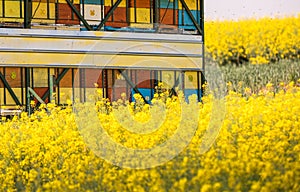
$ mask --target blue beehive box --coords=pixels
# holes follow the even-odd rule
[[[178,19],[179,24],[179,28],[181,28],[189,30],[196,30],[196,28],[193,23],[186,10],[179,10],[178,16],[179,18],[178,17],[179,21]],[[191,10],[192,14],[196,20],[199,25],[200,25],[200,11],[195,10]]]

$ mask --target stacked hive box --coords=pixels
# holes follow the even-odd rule
[[[55,22],[55,0],[32,0],[32,23],[49,24],[54,24]]]
[[[184,93],[187,99],[188,97],[189,96],[194,94],[198,95],[198,89],[200,92],[201,86],[201,76],[200,72],[199,72],[193,71],[195,72],[185,72],[184,83]]]
[[[90,25],[99,25],[104,16],[104,0],[81,0],[80,3],[81,13],[82,15],[88,23]]]
[[[32,76],[31,82],[32,84],[33,90],[41,97],[47,92],[49,85],[49,79],[51,75],[54,75],[54,69],[44,68],[33,68],[31,72]],[[49,102],[47,97],[45,101],[45,102]],[[37,102],[37,100],[38,99],[34,98],[35,102]]]
[[[141,94],[143,95],[146,100],[150,101],[150,98],[152,98],[154,93],[154,89],[156,84],[155,75],[155,71],[149,70],[131,70],[129,74],[129,76],[132,81],[136,86]],[[133,96],[136,92],[131,87],[130,94],[130,100],[134,101],[134,97]]]
[[[153,23],[163,25],[178,25],[178,8],[177,10],[178,5],[177,1],[175,1],[161,0],[159,5],[157,7],[158,12],[156,13],[155,8],[154,1],[144,0],[130,0],[129,2],[130,16],[130,22],[132,27],[147,28],[151,28],[153,27]]]
[[[1,66],[0,71],[1,75],[4,77],[6,82],[10,85],[11,85],[12,89],[13,90],[15,94],[21,101],[25,99],[25,95],[22,94],[23,90],[24,90],[24,86],[22,83],[22,79],[24,76],[24,74],[21,68],[2,68]],[[13,99],[9,93],[8,89],[4,88],[5,87],[1,79],[0,82],[0,105],[4,103],[7,105],[14,105],[15,103]]]
[[[79,25],[80,23],[78,18],[67,3],[66,0],[58,0],[58,2],[56,8],[56,22],[57,24],[74,25]],[[79,0],[70,0],[80,13],[80,4]]]
[[[178,1],[176,0],[161,0],[160,3],[159,21],[161,24],[166,25],[173,25],[177,26],[178,24]]]
[[[107,78],[107,97],[112,101],[114,101],[120,99],[122,93],[126,93],[127,96],[128,94],[128,85],[127,85],[125,80],[118,70],[107,70],[106,76]]]
[[[153,25],[150,24],[153,23],[152,18],[152,9],[151,2],[146,0],[130,0],[129,2],[130,24],[131,22],[130,26],[133,27],[152,28]]]
[[[184,8],[180,2],[179,3],[179,14],[178,12],[179,28],[181,28],[187,30],[196,30],[196,28],[193,23],[191,19],[188,14],[188,13]],[[198,24],[200,23],[200,0],[185,0],[186,3],[191,12],[195,19]]]
[[[126,2],[127,1],[123,0],[114,11],[112,15],[110,16],[108,20],[105,24],[106,27],[111,27],[116,28],[127,27],[128,25],[127,10],[126,6]],[[112,7],[117,1],[118,0],[105,0],[104,3],[104,15],[107,15],[109,11]]]
[[[192,20],[185,9],[180,0],[160,0],[158,6],[154,4],[157,1],[143,0],[130,0],[129,2],[130,26],[140,28],[152,28],[154,24],[158,24],[158,28],[169,28],[178,29],[176,28],[187,30],[197,30],[192,21]],[[184,0],[190,10],[195,19],[198,24],[200,23],[200,0]],[[157,12],[155,9],[157,7]]]
[[[0,0],[0,21],[1,23],[5,22],[16,23],[22,22],[22,14],[23,16],[22,10],[24,10],[24,6],[21,0]]]
[[[76,89],[77,88],[72,89],[72,85],[76,83],[75,81],[74,83],[73,77],[77,69],[76,70],[70,69],[72,70],[68,70],[68,71],[56,87],[60,90],[57,92],[61,94],[57,95],[57,99],[60,101],[57,103],[66,103],[66,100],[72,100],[73,98],[74,91],[72,91]],[[57,77],[63,70],[64,69],[58,69],[56,72],[55,76]]]

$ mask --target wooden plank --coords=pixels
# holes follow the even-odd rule
[[[183,56],[181,57],[155,56],[140,55],[140,56],[130,54],[128,55],[109,55],[101,54],[97,55],[83,54],[72,54],[50,53],[34,53],[34,56],[32,53],[16,52],[7,53],[5,52],[0,52],[1,59],[0,63],[1,65],[12,66],[16,64],[21,65],[35,66],[37,67],[41,66],[56,67],[81,67],[114,68],[114,69],[121,68],[131,68],[140,69],[144,68],[149,69],[171,69],[175,70],[186,69],[186,70],[191,69],[202,69],[202,60],[201,56],[192,58]]]
[[[61,53],[88,54],[89,52],[97,54],[103,53],[104,54],[127,54],[141,54],[146,53],[161,54],[162,56],[165,54],[184,54],[184,56],[202,53],[202,47],[200,43],[196,45],[196,42],[189,42],[185,43],[177,42],[149,41],[145,40],[137,41],[124,40],[124,41],[116,39],[112,40],[105,40],[105,39],[96,41],[92,39],[84,40],[86,39],[77,39],[47,38],[33,37],[29,38],[17,37],[3,37],[2,39],[0,34],[0,42],[1,44],[0,51],[4,51],[11,52],[9,51],[22,52],[46,52]],[[27,45],[30,44],[30,47]],[[180,36],[174,37],[176,38]]]
[[[44,31],[33,30],[29,31],[25,30],[8,29],[4,30],[0,29],[0,64],[4,66],[15,66],[15,64],[28,66],[53,67],[57,66],[64,67],[93,67],[102,68],[106,67],[111,68],[129,67],[134,68],[164,69],[169,68],[176,69],[197,69],[202,68],[202,54],[203,46],[201,37],[188,35],[136,33],[82,32],[64,31],[54,31],[42,30]]]
[[[22,111],[23,110],[11,109],[1,109],[0,107],[0,116],[12,116],[19,115]]]

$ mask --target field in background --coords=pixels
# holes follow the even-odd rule
[[[274,62],[284,59],[290,59],[295,60],[300,59],[300,14],[298,17],[276,18],[266,18],[257,20],[253,19],[237,21],[211,21],[205,23],[205,37],[206,49],[209,56],[220,64],[223,65],[229,63],[241,64],[243,62],[249,62],[253,64],[262,64]]]
[[[234,90],[234,91],[242,93],[246,88],[253,93],[257,94],[265,89],[267,84],[272,84],[274,93],[276,93],[283,87],[292,82],[296,85],[300,87],[300,61],[294,60],[296,61],[286,60],[280,60],[280,61],[266,65],[254,65],[247,63],[240,66],[230,65],[221,66],[220,68],[224,77],[224,81],[230,85],[230,89]]]

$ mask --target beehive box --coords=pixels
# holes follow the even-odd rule
[[[72,11],[69,5],[65,3],[58,3],[57,6],[56,11],[57,19],[56,17],[56,22],[57,24],[74,25],[78,25],[80,24],[79,19]],[[78,4],[74,4],[74,5],[79,12],[80,12],[80,5]]]

